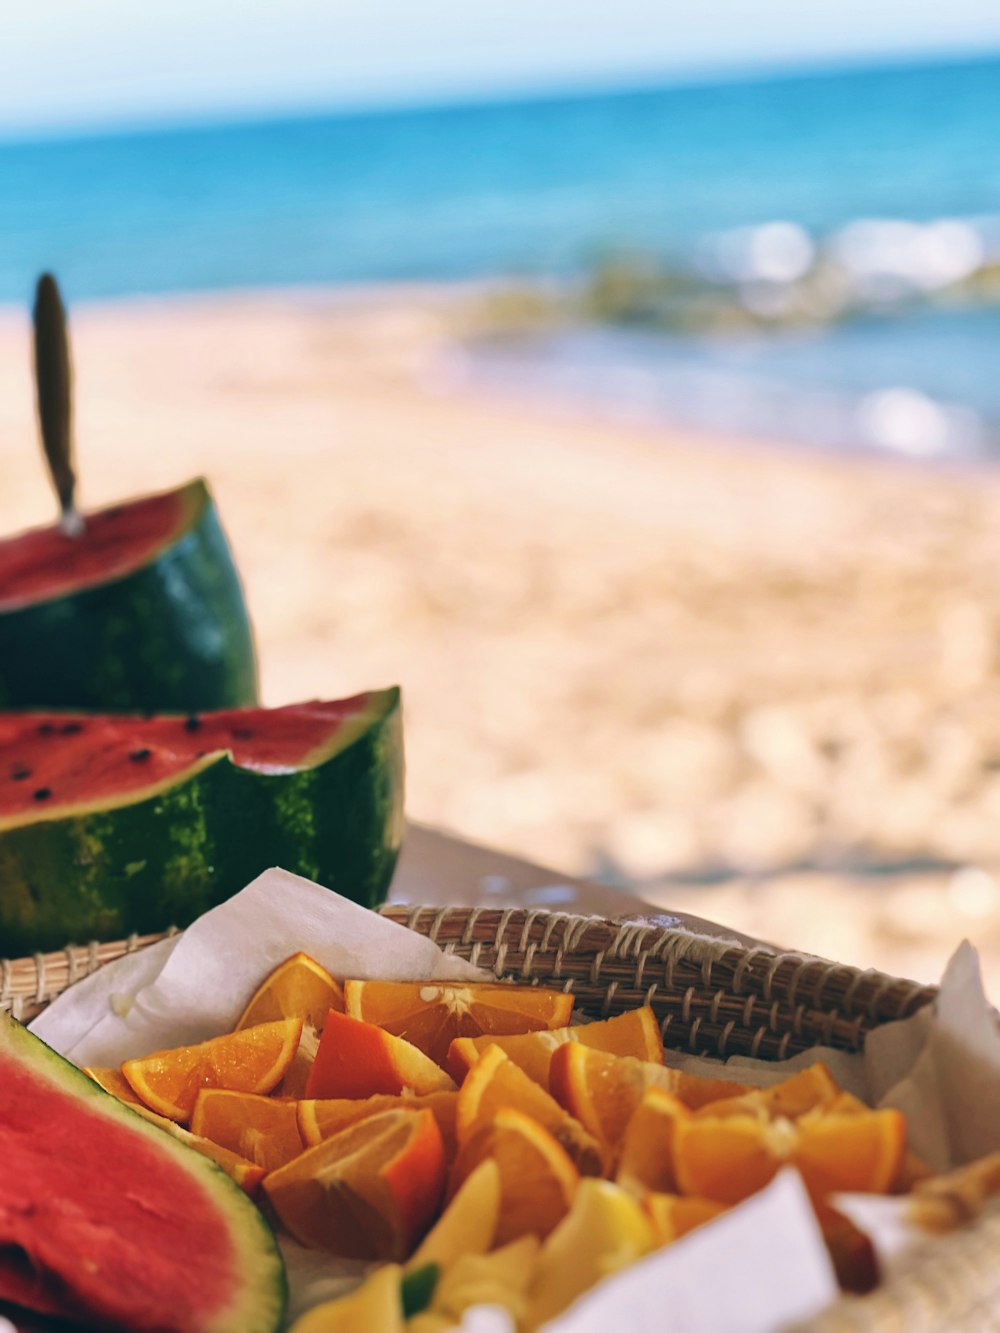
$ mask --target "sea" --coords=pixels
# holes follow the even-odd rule
[[[595,408],[844,449],[881,449],[924,457],[1000,456],[1000,55],[952,62],[858,67],[528,99],[0,141],[0,303],[26,303],[39,270],[53,269],[72,302],[164,293],[405,281],[575,282],[613,255],[640,255],[717,283],[722,260],[734,299],[773,304],[817,257],[833,256],[862,297],[843,317],[713,332],[597,324],[488,340],[463,348],[452,370],[489,386],[559,399],[569,394]]]

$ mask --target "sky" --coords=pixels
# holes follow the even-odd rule
[[[32,0],[26,4],[5,3],[0,14],[0,134],[252,115],[352,106],[393,105],[666,81],[723,72],[879,58],[1000,51],[1000,4],[995,0],[953,0],[937,5],[918,0],[722,0],[528,0]]]

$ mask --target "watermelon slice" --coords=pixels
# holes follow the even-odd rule
[[[39,1313],[66,1317],[101,1329],[156,1333],[267,1333],[280,1327],[286,1300],[286,1278],[274,1238],[258,1210],[218,1167],[131,1111],[0,1010],[0,1299]]]
[[[7,954],[59,947],[69,940],[109,939],[183,926],[275,864],[313,879],[365,905],[374,906],[384,898],[401,841],[403,817],[403,756],[399,690],[390,688],[335,702],[153,718],[61,713],[0,713],[0,939]]]
[[[67,707],[111,710],[164,711],[247,706],[257,703],[257,670],[251,631],[239,581],[208,488],[200,479],[176,491],[141,499],[88,516],[83,535],[69,538],[56,527],[33,530],[0,542],[0,707]]]

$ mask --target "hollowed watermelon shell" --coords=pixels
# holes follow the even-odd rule
[[[251,630],[238,577],[206,483],[198,480],[174,492],[148,497],[89,515],[83,536],[70,539],[55,527],[33,530],[0,542],[0,707],[63,707],[162,712],[248,706],[257,703],[257,669]]]
[[[112,939],[184,925],[246,885],[264,869],[277,865],[315,880],[369,907],[382,901],[395,865],[403,828],[403,752],[399,690],[389,689],[334,702],[156,718],[58,713],[0,714],[0,952],[9,955],[59,947],[70,940]]]
[[[270,1333],[281,1325],[286,1299],[286,1278],[274,1238],[258,1210],[217,1166],[132,1112],[0,1010],[0,1299],[41,1313],[65,1316],[101,1329],[154,1333]]]

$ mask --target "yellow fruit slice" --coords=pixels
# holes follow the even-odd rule
[[[411,1270],[433,1261],[445,1270],[464,1254],[486,1254],[493,1246],[500,1211],[501,1183],[499,1167],[495,1161],[488,1159],[480,1163],[465,1179],[439,1218],[412,1256],[407,1266]]]
[[[604,1278],[637,1260],[654,1248],[653,1230],[640,1205],[625,1191],[608,1181],[585,1179],[580,1182],[571,1210],[543,1244],[528,1295],[527,1328],[533,1329],[562,1312],[585,1291]]]
[[[312,1146],[368,1116],[390,1110],[430,1110],[436,1119],[449,1162],[454,1155],[456,1144],[455,1127],[458,1093],[453,1090],[420,1095],[410,1094],[378,1094],[365,1098],[303,1099],[297,1103],[298,1126],[304,1146]]]
[[[485,1255],[468,1254],[460,1257],[441,1274],[432,1301],[429,1314],[446,1316],[453,1325],[461,1320],[466,1311],[475,1306],[498,1306],[508,1311],[516,1323],[520,1323],[524,1310],[525,1291],[532,1275],[539,1250],[539,1241],[535,1235],[525,1235]]]
[[[506,1108],[497,1112],[492,1121],[479,1129],[459,1151],[451,1176],[452,1194],[482,1161],[493,1159],[499,1168],[501,1181],[500,1215],[497,1224],[496,1243],[501,1246],[530,1233],[543,1238],[555,1227],[568,1210],[579,1179],[579,1173],[565,1151],[544,1128],[518,1110]]]
[[[298,1318],[288,1333],[404,1333],[405,1324],[400,1293],[401,1270],[398,1264],[385,1264],[376,1269],[356,1290],[341,1298],[320,1304]]]
[[[299,1043],[302,1027],[302,1019],[286,1019],[249,1028],[196,1045],[168,1050],[123,1062],[122,1072],[134,1091],[147,1106],[172,1120],[185,1121],[189,1118],[199,1090],[211,1087],[258,1093],[270,1092],[282,1078],[291,1062]]]
[[[486,1050],[466,1077],[458,1094],[455,1126],[458,1145],[464,1145],[480,1127],[491,1122],[497,1111],[508,1107],[520,1110],[548,1130],[566,1151],[583,1174],[598,1175],[602,1173],[602,1155],[597,1142],[559,1103],[516,1065],[498,1045]]]
[[[457,1038],[449,1049],[447,1066],[458,1083],[490,1044],[499,1045],[513,1061],[545,1089],[549,1090],[549,1065],[554,1051],[567,1042],[576,1042],[593,1049],[662,1063],[663,1048],[659,1025],[651,1008],[643,1007],[606,1020],[518,1036],[500,1037]]]
[[[265,1178],[264,1189],[282,1224],[303,1244],[350,1258],[404,1260],[432,1221],[439,1206],[445,1182],[445,1158],[439,1130],[431,1112],[393,1110],[367,1118],[313,1147]]]
[[[209,1088],[199,1091],[193,1110],[190,1123],[191,1132],[200,1135],[269,1171],[284,1165],[304,1149],[298,1126],[296,1103],[276,1100],[256,1094]]]
[[[348,979],[343,987],[347,1014],[375,1024],[413,1044],[439,1064],[444,1064],[452,1041],[460,1037],[470,1037],[520,1034],[567,1025],[573,1010],[573,996],[561,991],[499,983],[446,984],[431,982],[396,982]]]

